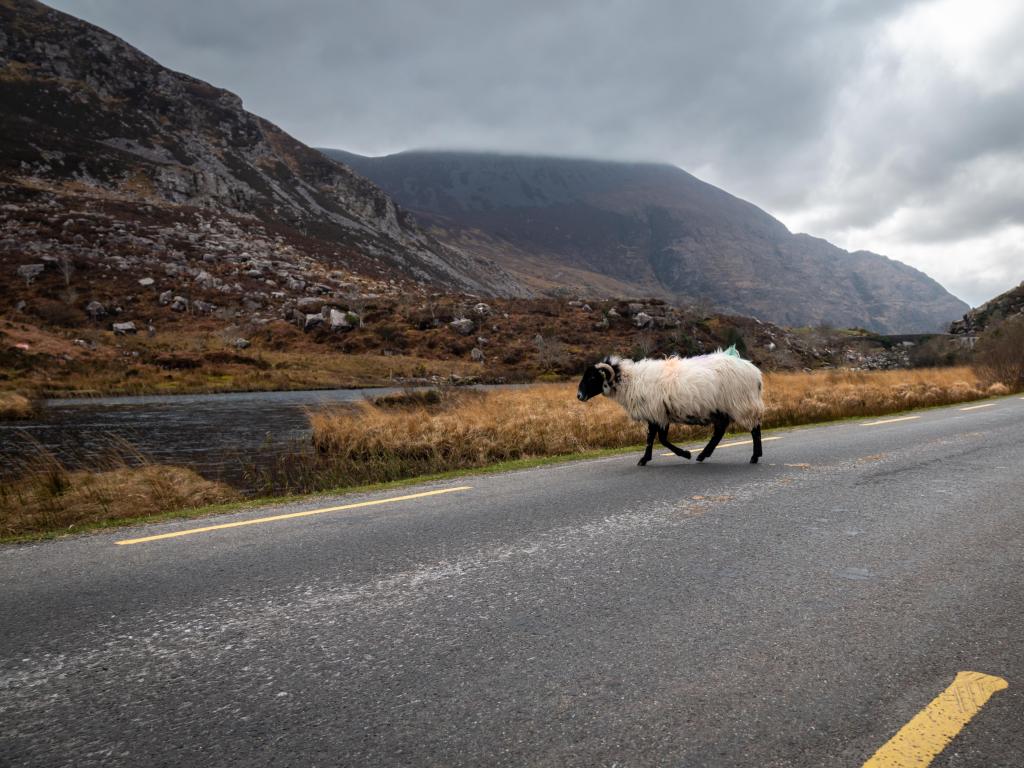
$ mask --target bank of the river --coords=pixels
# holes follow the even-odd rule
[[[9,424],[0,429],[0,450],[9,453],[5,465],[16,469],[0,486],[0,537],[57,530],[77,530],[75,508],[84,510],[81,521],[92,526],[151,513],[165,514],[246,496],[335,490],[444,472],[474,471],[511,462],[530,462],[618,449],[638,443],[641,433],[612,402],[577,403],[572,384],[450,390],[425,396],[395,389],[262,393],[168,397],[105,398],[89,401],[55,401],[47,412],[53,417],[19,432]],[[981,382],[969,367],[869,373],[836,371],[801,374],[768,374],[766,427],[793,426],[968,401],[1006,393],[1006,386]],[[705,436],[690,428],[674,429],[676,440],[697,440]]]
[[[401,387],[253,392],[211,394],[123,396],[51,399],[45,400],[34,418],[0,422],[0,478],[18,475],[23,458],[45,451],[70,470],[92,469],[106,462],[122,459],[133,462],[141,458],[153,463],[185,466],[212,480],[226,482],[243,490],[255,464],[271,461],[277,456],[308,450],[311,432],[307,412],[401,391]]]

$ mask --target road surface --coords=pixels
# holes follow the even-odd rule
[[[7,766],[771,766],[860,766],[886,745],[932,743],[935,766],[1024,766],[1024,399],[1014,396],[977,404],[772,433],[761,465],[748,465],[750,446],[725,443],[705,465],[662,455],[641,469],[632,454],[365,494],[324,498],[207,519],[162,523],[36,544],[0,547],[0,765]],[[978,686],[946,690],[960,672],[982,673],[1006,688]],[[941,732],[948,704],[960,721],[945,738]]]

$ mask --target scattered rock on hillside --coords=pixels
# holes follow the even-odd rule
[[[45,264],[26,264],[18,267],[16,271],[18,275],[28,283],[30,283],[43,272],[45,268]]]
[[[343,311],[337,309],[331,308],[329,314],[329,326],[332,331],[344,331],[349,330],[359,325],[359,318],[355,313]]]
[[[133,334],[137,333],[137,329],[133,321],[126,321],[128,322],[112,323],[112,329],[115,335],[120,335]]]
[[[319,297],[307,297],[298,298],[296,305],[299,310],[305,313],[310,314],[321,312],[325,301]]]

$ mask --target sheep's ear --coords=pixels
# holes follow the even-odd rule
[[[609,364],[601,362],[595,365],[595,367],[601,374],[605,382],[611,382],[614,378],[614,370]]]

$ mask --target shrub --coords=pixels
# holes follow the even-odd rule
[[[978,341],[975,351],[975,365],[982,379],[989,382],[999,382],[1016,391],[1024,387],[1024,316],[1019,315],[1005,321],[989,331]]]

